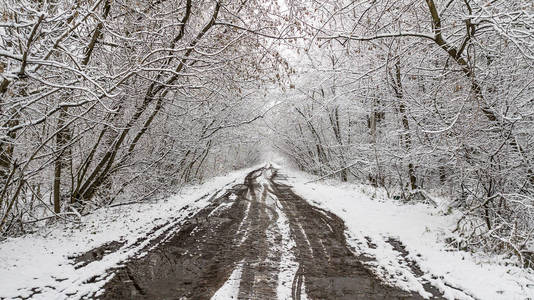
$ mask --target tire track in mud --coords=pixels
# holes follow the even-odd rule
[[[255,175],[254,180],[250,180],[247,185],[249,188],[249,194],[251,198],[252,221],[246,233],[246,238],[244,242],[237,251],[244,254],[244,262],[238,299],[272,299],[276,298],[276,290],[273,289],[273,284],[277,279],[277,272],[279,261],[277,255],[274,255],[269,251],[273,246],[269,238],[269,230],[273,221],[278,217],[269,207],[266,202],[268,196],[267,191],[262,184],[257,182]],[[275,236],[275,241],[280,241],[279,236]]]
[[[345,227],[343,221],[332,213],[312,206],[293,192],[290,187],[282,182],[284,178],[271,165],[248,173],[243,184],[236,185],[221,197],[212,200],[210,204],[188,220],[162,243],[154,246],[152,250],[142,257],[132,259],[121,268],[114,270],[115,276],[105,285],[99,299],[209,299],[217,293],[217,299],[231,299],[230,293],[239,299],[422,299],[419,295],[396,289],[383,284],[375,277],[349,249],[344,236]],[[233,289],[228,295],[220,294],[225,289]]]
[[[299,295],[303,292],[302,286],[305,282],[305,291],[309,299],[423,299],[420,295],[414,294],[382,284],[349,248],[346,242],[344,232],[345,226],[342,220],[334,214],[311,205],[292,191],[291,187],[277,181],[275,176],[272,187],[275,193],[279,198],[289,218],[291,231],[297,243],[297,258],[300,264],[297,281],[293,288],[293,299],[300,299]]]
[[[104,286],[105,291],[97,298],[107,299],[205,299],[210,297],[224,282],[231,273],[239,258],[234,255],[235,248],[234,235],[240,222],[243,218],[245,201],[234,201],[230,199],[231,193],[241,198],[248,189],[243,185],[236,185],[223,196],[212,200],[212,203],[190,218],[164,242],[156,246],[144,256],[127,262],[125,267],[114,271],[116,276]],[[234,203],[225,209],[220,208],[222,203]]]

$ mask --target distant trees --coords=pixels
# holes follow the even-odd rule
[[[249,96],[251,90],[263,81],[275,79],[272,70],[278,69],[281,59],[272,45],[277,38],[283,38],[284,33],[278,31],[285,18],[277,6],[257,1],[143,1],[101,0],[83,1],[63,0],[59,1],[7,0],[0,8],[0,234],[12,234],[24,230],[24,224],[52,216],[65,217],[87,212],[96,207],[112,203],[118,197],[134,196],[135,201],[184,183],[202,179],[204,166],[215,157],[213,150],[223,151],[228,145],[226,129],[233,128],[252,122],[263,114],[262,103],[252,105]],[[290,25],[283,25],[287,33],[295,32]],[[233,161],[227,166],[217,166],[228,170]]]
[[[353,177],[382,186],[406,200],[429,198],[425,190],[437,191],[453,198],[466,214],[457,227],[464,237],[460,243],[462,247],[482,247],[493,251],[515,253],[521,260],[528,251],[534,229],[533,218],[533,120],[534,62],[532,52],[534,41],[534,8],[530,1],[424,1],[382,1],[326,2],[317,7],[316,17],[323,22],[309,24],[315,29],[314,44],[308,51],[312,66],[307,75],[301,75],[295,85],[302,99],[294,103],[296,113],[282,134],[287,137],[278,146],[291,156],[301,168],[324,175],[338,176],[345,181],[342,170],[347,170]],[[337,112],[340,132],[329,134],[331,110],[342,106]],[[307,157],[316,157],[311,166]],[[335,64],[331,64],[330,56],[335,56]],[[343,137],[343,145],[339,143],[338,135]],[[304,118],[299,111],[308,111]],[[319,93],[320,97],[308,97]]]

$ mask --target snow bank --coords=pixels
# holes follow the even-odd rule
[[[190,213],[198,211],[207,205],[209,197],[203,197],[217,192],[236,183],[241,183],[246,174],[253,169],[237,171],[220,177],[213,178],[203,185],[185,188],[181,193],[166,199],[158,201],[100,209],[82,219],[81,224],[58,224],[50,228],[44,228],[36,233],[17,238],[8,239],[0,243],[0,298],[29,297],[36,299],[79,299],[86,295],[90,295],[98,291],[111,277],[105,271],[118,265],[134,255],[142,255],[139,251],[164,232],[177,225]],[[125,243],[116,251],[105,255],[102,259],[77,268],[72,258],[114,241]],[[202,197],[200,201],[194,201]]]
[[[299,172],[282,170],[289,176],[289,181],[294,187],[295,192],[315,205],[333,212],[344,220],[347,227],[346,235],[349,242],[356,252],[374,257],[376,261],[369,263],[376,274],[398,287],[418,292],[424,297],[430,296],[423,290],[423,284],[430,283],[439,290],[449,299],[532,299],[534,295],[534,272],[527,270],[512,266],[507,266],[502,258],[454,250],[447,246],[445,238],[453,236],[452,232],[459,217],[459,214],[446,214],[444,209],[430,207],[422,204],[412,205],[404,205],[389,199],[382,193],[369,186],[353,184],[342,184],[338,182],[320,183],[305,183],[311,180],[310,176]],[[405,257],[387,241],[391,238],[401,241],[409,254]],[[410,261],[414,261],[425,275],[419,277],[410,267]]]

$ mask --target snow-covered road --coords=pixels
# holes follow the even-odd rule
[[[178,296],[187,299],[402,299],[422,299],[421,295],[385,285],[369,270],[347,245],[344,233],[345,227],[343,221],[330,212],[313,206],[293,192],[277,169],[269,165],[248,173],[243,184],[235,186],[198,213],[172,237],[161,243],[143,257],[131,260],[122,268],[116,271],[117,275],[104,286],[105,292],[101,295],[102,299],[132,298],[137,299],[165,299]]]
[[[455,222],[455,216],[441,214],[438,209],[422,205],[401,205],[385,200],[373,200],[368,194],[340,185],[306,184],[305,174],[284,171],[270,163],[260,167],[240,172],[211,184],[210,192],[199,198],[192,194],[184,201],[155,202],[151,207],[137,208],[137,213],[125,212],[124,219],[95,225],[103,228],[92,227],[65,235],[53,235],[60,227],[41,239],[32,236],[6,241],[0,246],[0,299],[23,298],[48,299],[274,299],[527,299],[534,294],[534,276],[529,271],[478,260],[474,256],[449,249],[440,243],[449,233],[447,228]],[[81,248],[82,238],[94,230],[94,241]],[[21,249],[34,242],[34,249]],[[43,259],[47,268],[37,267]]]

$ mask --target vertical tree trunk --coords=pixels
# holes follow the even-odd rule
[[[347,163],[345,158],[343,146],[344,145],[341,133],[341,131],[339,119],[339,108],[337,105],[334,110],[333,114],[329,114],[331,126],[333,130],[334,134],[335,137],[339,146],[341,146],[340,151],[341,163],[342,167],[346,167]],[[341,180],[344,182],[348,181],[348,169],[346,168],[340,172]]]
[[[412,142],[409,123],[406,107],[404,102],[404,98],[401,74],[400,60],[397,60],[395,64],[395,77],[392,76],[393,83],[393,87],[394,91],[399,103],[399,112],[401,116],[401,121],[404,131],[405,132],[401,135],[402,143],[409,155],[411,151],[412,146]],[[415,175],[415,168],[410,157],[408,164],[408,173],[410,184],[410,188],[415,191],[418,188],[417,183],[417,179]]]
[[[63,107],[60,111],[58,120],[57,124],[56,143],[56,149],[57,157],[54,164],[54,174],[53,191],[53,195],[54,213],[60,213],[61,209],[61,178],[62,170],[64,166],[66,161],[65,156],[70,156],[70,151],[66,149],[70,136],[68,128],[64,128],[66,122],[67,114],[67,108]]]

